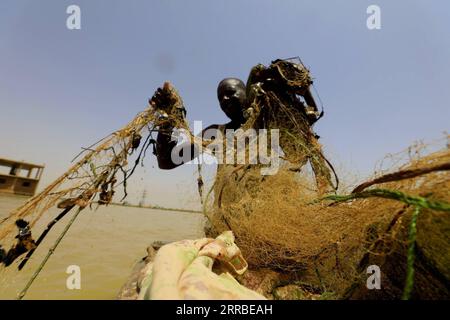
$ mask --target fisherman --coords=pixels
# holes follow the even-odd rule
[[[310,128],[321,116],[309,88],[311,82],[308,71],[304,68],[296,68],[293,64],[283,60],[274,60],[269,68],[259,64],[252,68],[246,84],[238,78],[227,78],[218,83],[217,96],[222,110],[231,121],[223,125],[213,124],[202,131],[201,138],[205,132],[212,130],[218,131],[215,137],[219,136],[224,137],[227,129],[238,130],[252,115],[254,104],[263,105],[268,92],[274,93],[279,101],[295,109],[305,121],[298,138],[303,140],[301,149],[295,152],[300,154],[301,160],[292,167],[298,172],[309,160],[316,177],[319,195],[330,192],[332,188],[331,177],[326,161],[321,153],[320,146],[317,141],[318,137]],[[172,137],[174,126],[169,117],[168,121],[160,125],[155,148],[159,169],[172,169],[192,160],[199,156],[201,152],[194,143],[186,142],[179,144]],[[163,90],[159,88],[149,102],[154,105],[159,105],[164,101]],[[260,116],[251,129],[262,129],[267,127],[264,116]],[[173,153],[178,156],[176,162],[172,157]],[[304,102],[300,101],[297,96],[303,97]],[[219,164],[218,171],[225,167]],[[189,151],[188,156],[183,153]],[[284,152],[288,151],[281,146]],[[282,72],[290,73],[286,75]]]
[[[213,124],[206,128],[202,132],[202,137],[204,132],[211,130],[217,130],[223,135],[227,129],[238,130],[245,121],[244,114],[244,110],[246,102],[246,87],[242,80],[235,78],[225,78],[219,84],[217,90],[217,95],[221,109],[230,120],[227,124]],[[189,161],[199,156],[198,148],[189,142],[179,145],[172,139],[172,135],[174,128],[170,121],[160,126],[156,142],[156,152],[159,169],[172,169],[185,163],[185,161],[178,163],[174,162],[171,155],[175,147],[179,150],[180,157],[184,159],[183,154],[184,150],[191,150],[190,154]],[[162,98],[162,91],[158,90],[152,98],[151,103],[157,104]]]

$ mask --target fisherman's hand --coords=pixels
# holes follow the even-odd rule
[[[177,121],[183,121],[186,115],[186,111],[182,103],[181,99],[176,91],[170,84],[171,83],[166,82],[163,87],[157,89],[152,97],[149,101],[150,104],[154,109],[158,111],[159,115],[158,121],[164,126],[174,127]]]

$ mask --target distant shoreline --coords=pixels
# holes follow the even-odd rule
[[[113,205],[117,206],[128,207],[140,208],[147,209],[159,210],[168,211],[173,211],[191,213],[201,213],[203,212],[198,210],[194,210],[175,208],[169,208],[157,206],[144,206],[129,204],[125,204],[113,202],[112,202],[108,205]]]
[[[112,202],[107,205],[112,205],[126,207],[130,207],[148,209],[167,211],[172,211],[190,213],[203,213],[202,211],[198,210],[193,210],[177,208],[169,208],[157,206],[143,206],[131,204],[126,204],[114,202]],[[0,197],[20,198],[25,199],[30,199],[31,197],[29,196],[16,194],[6,193],[0,192]]]

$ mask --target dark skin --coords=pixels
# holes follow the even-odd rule
[[[241,80],[234,78],[228,78],[221,81],[218,87],[217,94],[221,109],[231,121],[223,125],[214,124],[203,130],[201,134],[202,136],[206,130],[213,129],[220,130],[223,134],[226,129],[239,129],[245,121],[243,112],[246,107],[254,97],[254,90],[253,85],[261,83],[264,90],[268,91],[272,90],[272,86],[277,86],[273,79],[272,71],[260,64],[251,69],[247,82],[247,87]],[[179,155],[183,155],[183,150],[189,150],[185,148],[191,148],[190,157],[191,161],[200,155],[194,144],[186,143],[177,146],[177,141],[171,141],[173,127],[167,124],[160,126],[156,145],[157,159],[159,168],[169,170],[177,167],[185,163],[176,164],[172,161],[171,156],[172,151],[176,146],[180,151]],[[317,107],[308,87],[301,94],[304,98],[309,110],[305,114],[311,126],[316,121],[318,116]]]
[[[268,69],[263,64],[257,64],[251,71],[249,77],[247,81],[247,98],[251,99],[252,95],[250,92],[252,89],[252,84],[261,83],[262,87],[265,91],[271,91],[275,87],[279,86],[274,79],[273,70]],[[317,106],[313,96],[312,95],[309,87],[303,89],[301,93],[297,92],[296,93],[301,95],[304,99],[306,104],[305,113],[310,125],[314,124],[318,120],[319,114]]]
[[[217,92],[219,102],[222,110],[231,121],[225,124],[213,124],[202,131],[201,136],[206,130],[213,129],[219,130],[223,133],[227,129],[232,129],[236,130],[241,127],[245,120],[243,114],[244,107],[246,102],[246,86],[241,80],[234,78],[228,78],[221,81],[219,84]],[[156,149],[158,165],[160,169],[170,170],[184,164],[184,162],[177,164],[172,161],[171,156],[172,151],[176,146],[180,151],[180,156],[185,148],[191,148],[190,157],[191,161],[200,155],[195,145],[190,143],[185,143],[177,146],[177,141],[171,141],[171,137],[173,128],[169,125],[162,125],[159,130],[156,142]]]

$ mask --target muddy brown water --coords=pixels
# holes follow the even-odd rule
[[[130,274],[134,265],[146,254],[146,247],[154,241],[173,241],[185,239],[194,239],[203,237],[203,227],[204,219],[201,214],[117,206],[100,207],[97,211],[86,209],[82,211],[60,244],[28,291],[24,299],[115,299],[120,289]],[[17,271],[17,262],[7,268],[0,266],[0,299],[14,299],[23,288],[34,272],[60,233],[70,217],[65,217],[51,231],[22,271]],[[0,195],[0,219],[6,216],[14,209],[26,201],[27,197]],[[70,274],[66,273],[67,268],[72,265],[80,266],[81,276],[81,289],[68,289],[66,283]],[[34,239],[39,236],[33,233]]]

